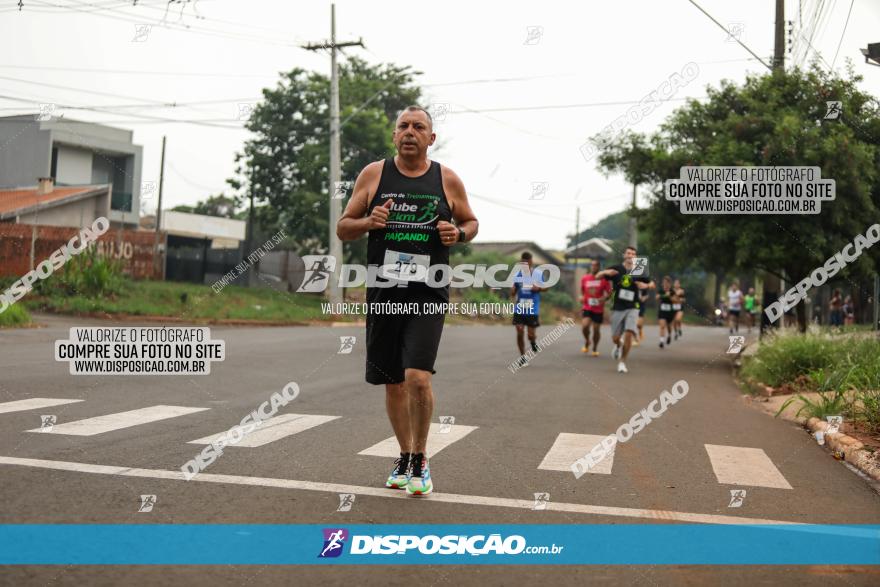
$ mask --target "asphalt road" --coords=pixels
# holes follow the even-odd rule
[[[67,337],[70,326],[113,325],[100,321],[40,316],[46,328],[0,331],[0,404],[31,398],[76,399],[80,402],[0,414],[1,523],[272,523],[311,524],[482,523],[615,524],[689,521],[721,524],[741,519],[815,523],[880,523],[880,497],[872,486],[834,459],[799,427],[769,417],[748,406],[733,382],[726,329],[687,326],[684,337],[665,350],[658,349],[656,327],[647,326],[648,339],[631,353],[628,374],[616,374],[606,325],[598,359],[582,354],[579,327],[572,328],[541,352],[528,368],[512,373],[505,367],[517,357],[512,326],[448,326],[444,332],[434,380],[435,417],[454,416],[454,426],[434,438],[448,444],[430,458],[436,494],[421,500],[382,487],[393,459],[359,453],[390,437],[382,388],[363,383],[363,327],[212,328],[212,337],[225,340],[227,357],[204,376],[71,376],[66,363],[54,361],[54,341]],[[852,567],[696,567],[692,566],[562,567],[264,567],[140,567],[10,567],[0,570],[3,584],[104,585],[135,582],[142,584],[401,584],[412,581],[462,585],[622,583],[671,584],[806,584],[877,585],[880,581],[879,569]],[[167,477],[203,448],[189,442],[228,430],[291,380],[298,383],[302,393],[280,413],[332,417],[303,430],[254,447],[233,446],[191,482]],[[690,393],[630,440],[617,447],[609,470],[575,478],[570,472],[538,468],[558,456],[559,443],[589,441],[580,435],[608,435],[680,379],[687,382]],[[87,436],[29,431],[41,427],[41,415],[55,415],[56,425],[159,405],[209,409]],[[341,491],[356,495],[350,512],[337,511]],[[341,336],[358,338],[351,354],[338,354]],[[729,508],[733,488],[747,491],[741,507]],[[138,512],[143,494],[157,495],[151,512]],[[534,510],[534,493],[549,493],[547,509]],[[130,468],[148,470],[136,476],[123,472]]]

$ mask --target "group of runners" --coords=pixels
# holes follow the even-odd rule
[[[581,292],[583,297],[582,318],[582,331],[584,338],[583,353],[590,353],[594,358],[599,356],[599,344],[605,312],[605,302],[611,301],[611,328],[613,344],[612,357],[618,362],[617,371],[623,373],[628,372],[626,364],[632,346],[637,346],[644,341],[644,314],[650,298],[649,290],[655,290],[658,304],[659,348],[664,348],[682,336],[683,309],[685,304],[685,292],[678,279],[673,281],[669,276],[663,277],[659,289],[651,278],[633,274],[637,250],[630,246],[625,249],[623,263],[602,270],[598,260],[592,260],[590,272],[581,279]]]

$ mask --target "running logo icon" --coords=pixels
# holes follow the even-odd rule
[[[729,336],[729,347],[726,354],[737,354],[741,352],[743,347],[745,343],[745,337],[733,335],[734,336]]]
[[[355,499],[355,494],[344,493],[346,494],[339,494],[340,503],[336,511],[339,512],[347,512],[351,510]]]
[[[629,273],[634,276],[642,276],[647,273],[648,261],[648,257],[633,257],[633,265]]]
[[[527,37],[523,45],[534,45],[539,43],[543,35],[543,26],[527,26]]]
[[[746,490],[742,489],[734,489],[730,491],[731,498],[728,508],[738,508],[742,506],[744,502],[746,495]]]
[[[157,495],[140,495],[141,503],[139,507],[138,512],[152,512],[153,508],[156,503]]]
[[[549,182],[532,182],[532,192],[529,200],[543,200],[546,196],[549,189]]]
[[[315,293],[322,292],[326,289],[329,282],[329,275],[335,271],[336,259],[328,255],[305,255],[302,257],[306,270],[302,284],[297,288],[297,292]]]
[[[843,420],[843,417],[839,415],[834,415],[830,416],[825,416],[828,423],[828,427],[825,431],[825,434],[837,433],[838,432]]]
[[[340,348],[336,354],[350,354],[352,351],[356,342],[356,337],[352,336],[340,336]]]
[[[348,538],[349,534],[347,530],[339,528],[337,529],[325,529],[322,530],[324,535],[323,548],[317,558],[333,558],[338,557],[342,554],[345,540]]]
[[[450,432],[451,428],[454,424],[455,420],[455,416],[441,416],[439,419],[441,424],[438,433],[445,434]]]
[[[824,116],[824,120],[838,120],[842,112],[842,101],[826,101],[826,112]]]
[[[534,500],[533,510],[545,510],[550,500],[550,494],[545,492],[536,493],[534,495],[535,502]]]
[[[340,199],[344,199],[348,192],[352,187],[352,181],[339,181],[334,183],[334,191],[331,199],[337,200]]]
[[[35,121],[51,121],[53,118],[53,114],[56,108],[56,104],[52,103],[39,103],[39,112],[35,116]]]
[[[57,419],[55,415],[41,415],[41,422],[40,431],[46,433],[51,432],[55,423],[56,423]]]

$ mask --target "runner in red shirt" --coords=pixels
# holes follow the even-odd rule
[[[600,264],[598,260],[593,260],[591,264],[591,273],[584,276],[581,281],[581,291],[583,295],[582,326],[582,332],[586,343],[581,350],[584,353],[589,352],[590,336],[590,327],[592,323],[592,357],[600,356],[597,349],[600,338],[600,326],[603,322],[604,308],[605,301],[610,297],[612,289],[611,282],[604,278],[595,278],[600,269]]]

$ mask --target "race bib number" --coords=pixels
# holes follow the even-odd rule
[[[430,263],[430,256],[406,253],[388,249],[385,251],[384,262],[381,274],[385,278],[403,281],[411,281],[426,282],[428,270]]]
[[[598,307],[600,304],[599,300],[595,298],[590,298],[588,301],[588,305],[594,307]]]
[[[680,303],[676,304],[674,304],[672,305],[672,309],[678,311],[679,309],[680,311],[682,307]]]
[[[668,311],[672,310],[672,305],[670,304],[661,304],[660,306],[660,310],[663,311]]]
[[[635,292],[631,290],[621,289],[618,294],[619,298],[626,301],[633,301],[635,298]]]

